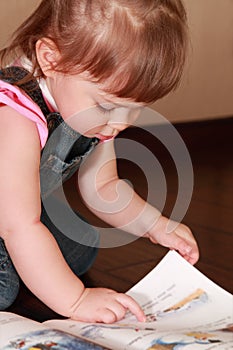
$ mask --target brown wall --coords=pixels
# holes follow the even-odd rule
[[[188,61],[186,73],[183,78],[182,83],[178,90],[174,93],[157,102],[154,107],[169,119],[178,121],[202,119],[229,116],[233,116],[233,0],[184,0],[188,13],[192,47],[192,51]]]
[[[188,13],[190,28],[192,45],[192,49],[187,68],[180,87],[177,91],[157,102],[153,107],[162,114],[172,121],[180,121],[202,119],[228,116],[233,114],[233,0],[184,0]],[[41,0],[0,0],[0,46],[3,46],[10,34],[33,9]]]
[[[11,34],[20,24],[33,10],[40,2],[40,0],[0,0],[0,47],[4,46],[4,45]]]

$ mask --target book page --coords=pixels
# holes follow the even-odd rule
[[[142,307],[147,317],[147,322],[144,324],[138,324],[138,327],[152,328],[158,331],[192,331],[198,329],[209,331],[229,327],[233,322],[233,296],[206,277],[199,271],[174,251],[169,251],[159,264],[144,278],[127,293],[137,300]],[[135,324],[136,320],[133,316],[129,315],[122,321]]]
[[[37,331],[42,329],[46,329],[46,326],[43,325],[37,322],[27,319],[15,314],[7,312],[0,312],[0,349],[4,348],[4,345],[8,344],[9,340],[14,338],[23,333]]]
[[[72,334],[78,334],[85,338],[93,340],[101,345],[109,347],[114,350],[149,350],[156,349],[193,350],[197,349],[210,350],[218,349],[224,350],[233,349],[232,316],[233,299],[231,294],[225,291],[208,279],[195,268],[184,260],[177,252],[170,251],[154,269],[127,293],[138,301],[143,308],[147,317],[147,323],[138,323],[134,316],[129,314],[120,322],[109,325],[103,324],[90,324],[77,322],[70,320],[56,320],[45,322],[48,326],[58,329],[62,329]]]
[[[233,334],[230,328],[225,330],[208,332],[201,331],[185,332],[158,332],[154,330],[144,330],[128,325],[118,325],[114,324],[110,325],[104,324],[95,324],[83,323],[70,320],[54,320],[46,322],[49,327],[62,330],[68,333],[84,337],[86,339],[91,340],[103,346],[105,346],[113,350],[161,350],[165,349],[176,350],[233,350]]]
[[[19,349],[24,350],[71,350],[75,349],[84,350],[104,350],[104,348],[93,343],[69,334],[67,334],[62,331],[51,329],[42,324],[14,314],[6,312],[0,312],[0,350],[7,350]]]

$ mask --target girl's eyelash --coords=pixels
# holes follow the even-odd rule
[[[99,104],[97,104],[97,107],[100,112],[104,114],[106,114],[114,110],[116,108],[114,107],[106,108],[103,106]]]

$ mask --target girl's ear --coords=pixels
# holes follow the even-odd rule
[[[61,55],[55,43],[50,39],[46,38],[42,38],[37,41],[36,46],[36,53],[38,62],[43,73],[46,77],[48,77],[52,75],[59,60]]]

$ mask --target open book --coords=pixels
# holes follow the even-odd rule
[[[131,289],[127,293],[137,300],[144,310],[147,317],[147,323],[139,323],[133,315],[128,313],[122,321],[110,325],[102,324],[91,324],[68,320],[50,320],[41,324],[14,314],[0,311],[0,349],[5,350],[13,349],[34,350],[44,349],[57,350],[75,349],[84,350],[91,349],[140,350],[165,349],[176,350],[180,349],[189,350],[201,349],[206,350],[227,350],[233,349],[233,296],[214,283],[186,261],[176,252],[170,251],[152,271]]]

